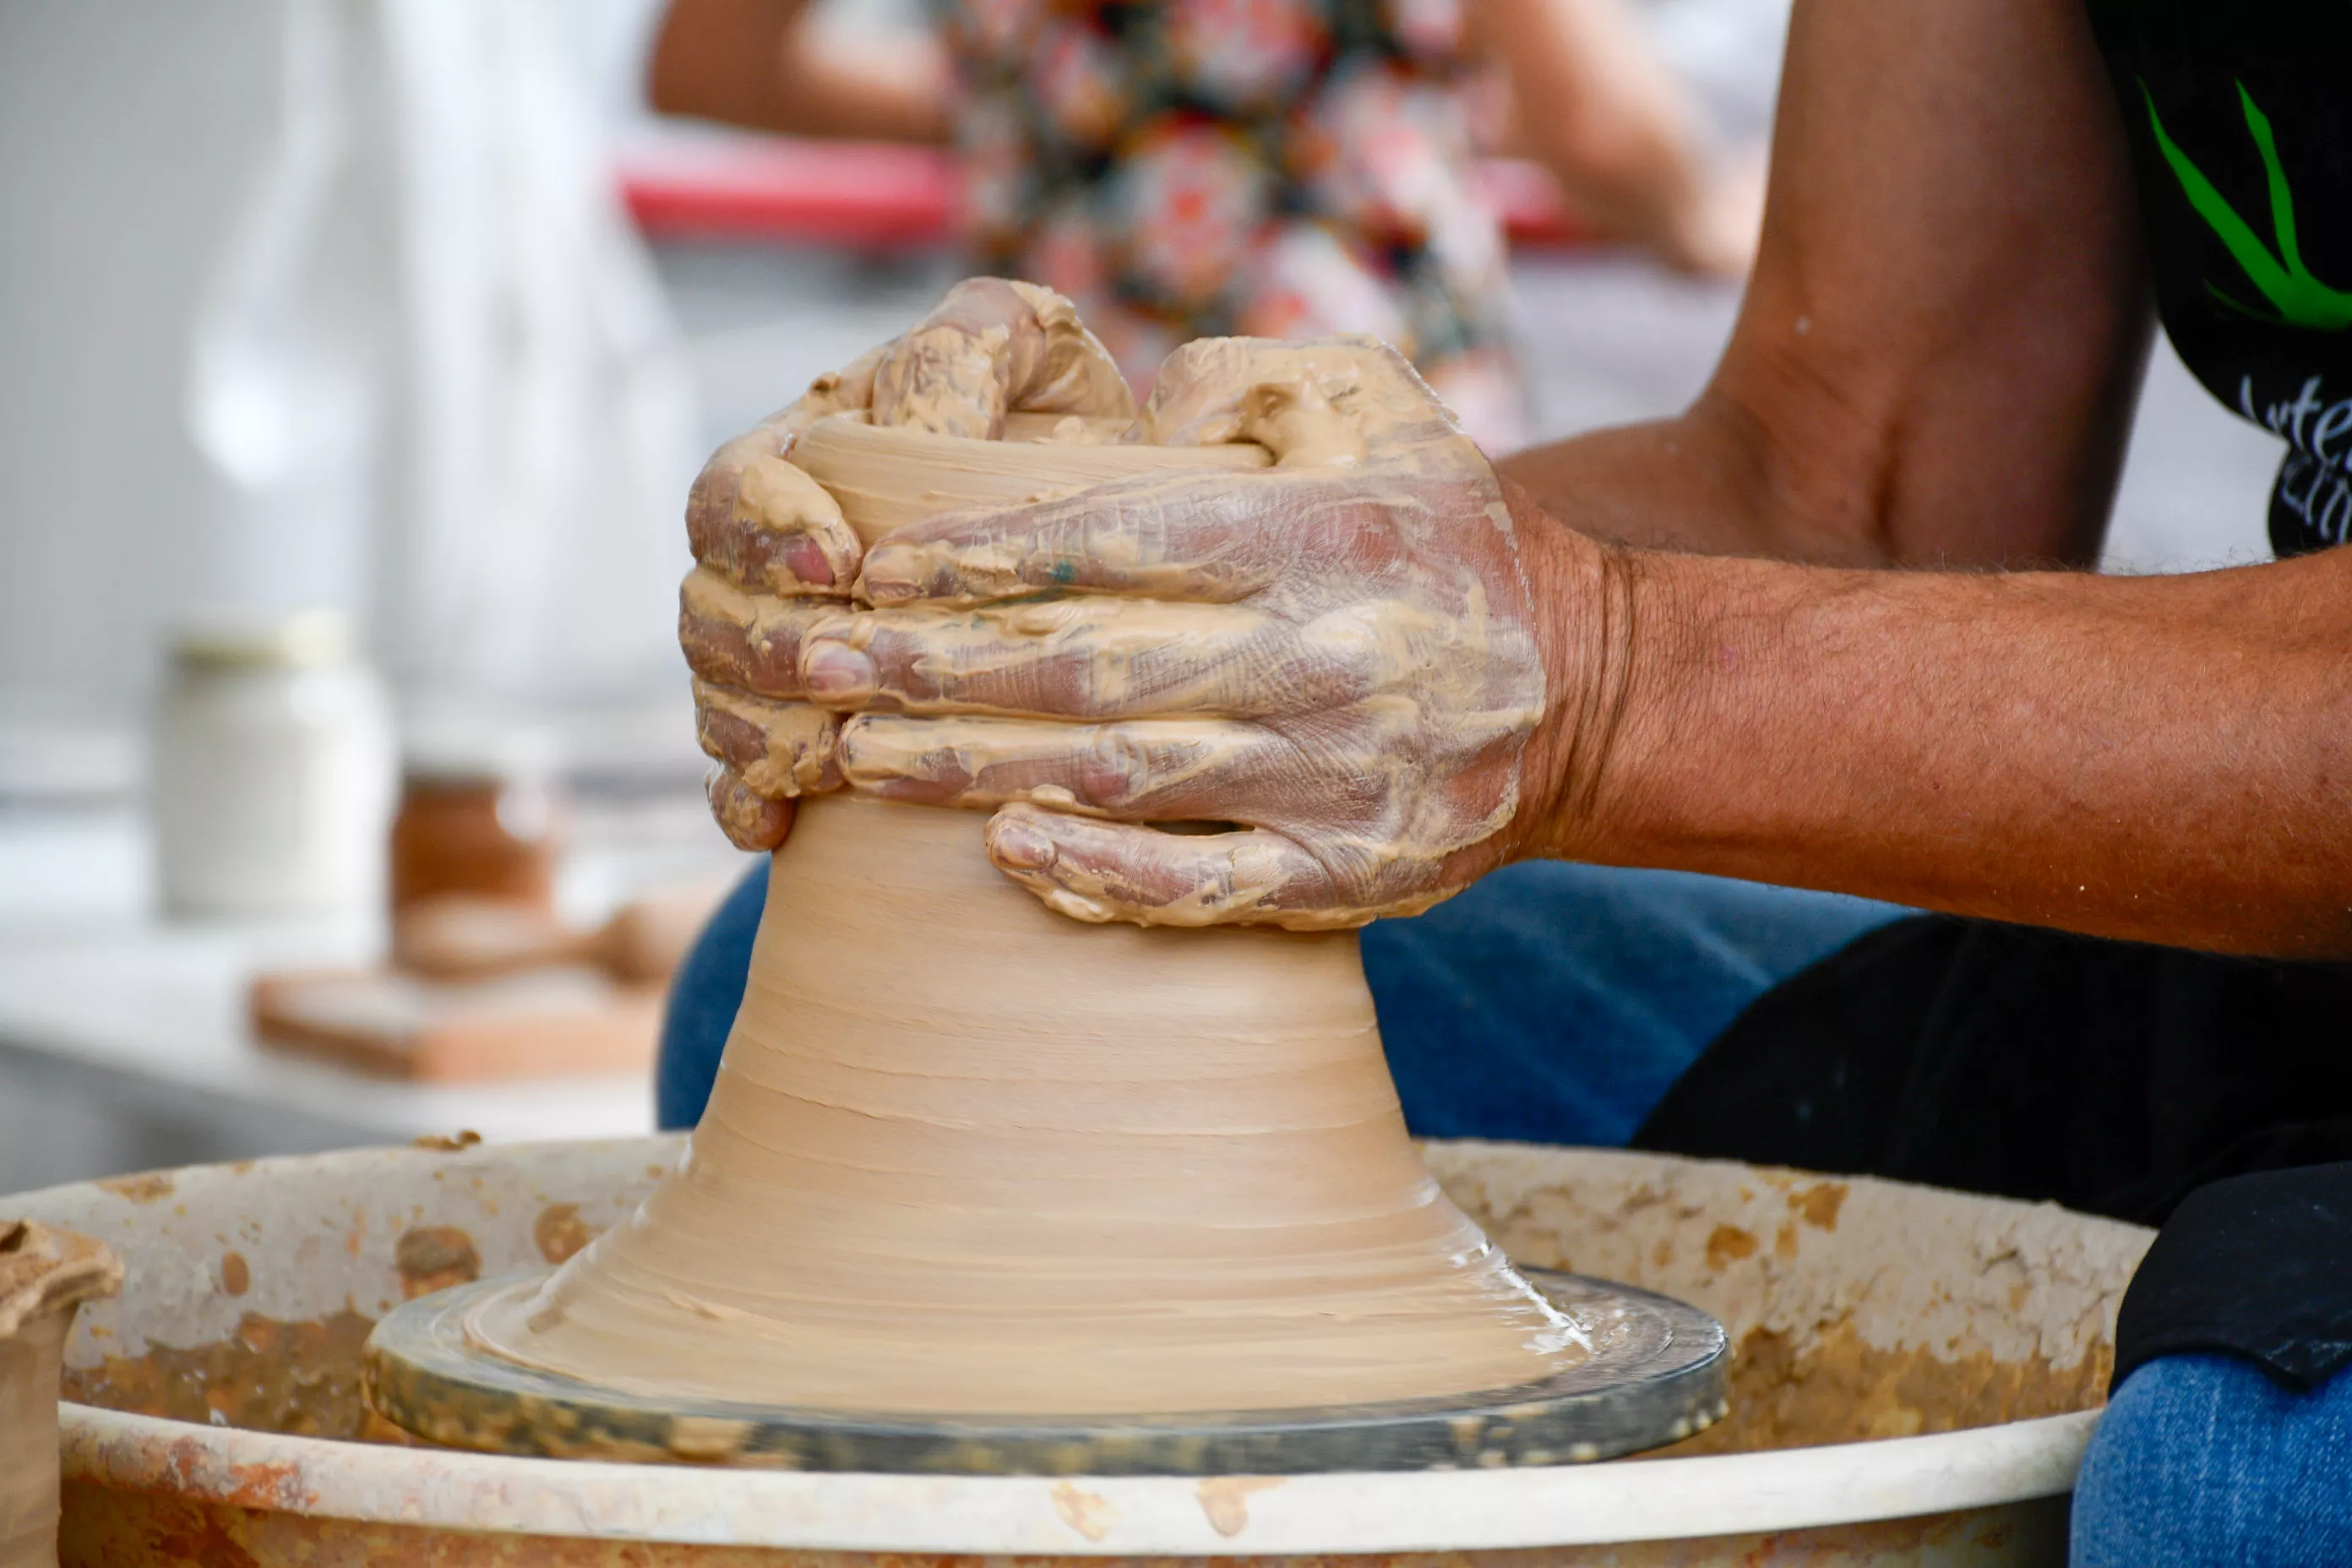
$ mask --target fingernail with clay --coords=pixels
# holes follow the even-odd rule
[[[1001,818],[992,824],[987,842],[992,860],[1008,869],[1037,871],[1048,869],[1057,858],[1055,843],[1034,826],[1018,818]]]
[[[916,577],[918,553],[902,546],[885,546],[868,553],[857,588],[868,603],[877,605],[902,604],[919,596],[919,589]]]
[[[854,703],[870,698],[876,690],[877,676],[872,658],[840,641],[820,638],[810,643],[803,659],[803,678],[812,698],[821,700]]]
[[[836,582],[834,567],[822,547],[814,539],[804,534],[794,537],[786,542],[782,552],[784,564],[793,579],[802,584],[817,587],[830,587]]]

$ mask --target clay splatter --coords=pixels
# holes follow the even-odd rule
[[[469,1282],[480,1277],[480,1259],[468,1233],[454,1226],[416,1227],[403,1233],[396,1245],[395,1258],[405,1299],[413,1299],[457,1284]]]
[[[394,1440],[370,1426],[360,1394],[360,1352],[374,1320],[347,1310],[315,1321],[288,1322],[247,1313],[230,1338],[186,1350],[157,1345],[142,1356],[110,1358],[92,1368],[67,1368],[61,1393],[68,1401],[194,1423],[322,1437]]]
[[[1727,1225],[1717,1226],[1708,1237],[1706,1246],[1706,1261],[1711,1269],[1720,1271],[1731,1263],[1752,1256],[1758,1249],[1758,1239],[1748,1231]]]
[[[101,1189],[135,1204],[144,1205],[156,1202],[174,1192],[174,1178],[170,1172],[156,1172],[103,1179],[93,1184]]]
[[[1089,1542],[1098,1542],[1104,1540],[1116,1521],[1118,1510],[1105,1498],[1081,1489],[1064,1480],[1054,1488],[1052,1498],[1056,1512],[1068,1527]]]
[[[1282,1477],[1216,1477],[1202,1481],[1195,1491],[1208,1521],[1222,1537],[1234,1538],[1248,1527],[1249,1520],[1247,1499],[1251,1493],[1270,1489],[1285,1484]]]
[[[541,1211],[533,1226],[533,1239],[541,1257],[551,1265],[560,1265],[582,1250],[597,1235],[597,1230],[582,1220],[577,1204],[562,1203],[549,1205]]]
[[[1849,1190],[1847,1184],[1837,1182],[1822,1182],[1811,1186],[1789,1192],[1787,1198],[1789,1205],[1805,1224],[1825,1231],[1833,1231]]]
[[[1983,1352],[1948,1361],[1917,1351],[1881,1349],[1865,1343],[1851,1323],[1825,1326],[1810,1349],[1800,1351],[1790,1336],[1759,1328],[1739,1339],[1730,1376],[1730,1417],[1683,1443],[1655,1452],[1658,1458],[1786,1448],[1946,1432],[2096,1408],[2102,1405],[2113,1360],[2112,1347],[2102,1342],[2073,1367],[2056,1368],[2042,1357],[2003,1362]]]

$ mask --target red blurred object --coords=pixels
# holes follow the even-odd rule
[[[617,163],[625,202],[642,231],[655,238],[823,244],[861,249],[927,248],[945,245],[952,237],[961,177],[951,156],[939,150],[908,145],[765,138],[684,147],[656,143],[623,152]]]
[[[624,201],[643,232],[657,239],[825,245],[862,250],[933,249],[952,242],[961,178],[954,158],[945,151],[898,144],[761,138],[699,143],[649,142],[623,152],[618,163]],[[1523,160],[1486,160],[1478,172],[1483,191],[1502,214],[1509,238],[1517,247],[1554,248],[1591,243],[1544,169]]]

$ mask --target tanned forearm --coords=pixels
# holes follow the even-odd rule
[[[795,135],[930,143],[944,141],[950,132],[948,71],[932,38],[919,33],[866,47],[825,37],[811,26],[803,0],[672,0],[658,35],[648,71],[648,98],[657,110]]]
[[[1794,14],[1763,249],[1732,341],[1704,396],[1680,417],[1528,452],[1502,464],[1535,570],[1555,705],[1533,748],[1541,852],[1827,888],[1935,909],[2125,938],[2248,953],[2352,956],[2352,552],[2191,577],[2121,580],[2048,569],[2096,557],[2150,321],[2120,119],[2079,5],[2066,0],[1800,0]]]
[[[1528,518],[1531,534],[1551,531],[1553,627],[1580,711],[1554,714],[1543,759],[1549,853],[1588,860],[1675,868],[1848,892],[1947,911],[2212,951],[2312,958],[2352,955],[2352,551],[2184,577],[2118,579],[2079,574],[1853,571],[1596,547],[1550,521]]]

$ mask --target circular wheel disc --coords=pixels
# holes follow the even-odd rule
[[[415,1434],[445,1446],[515,1455],[723,1464],[805,1470],[982,1475],[1258,1475],[1556,1465],[1603,1459],[1685,1438],[1725,1415],[1728,1340],[1717,1321],[1689,1305],[1652,1292],[1569,1274],[1526,1268],[1524,1277],[1591,1336],[1595,1352],[1580,1364],[1539,1382],[1452,1397],[1221,1415],[943,1416],[774,1406],[624,1393],[505,1361],[469,1345],[466,1322],[494,1298],[535,1288],[543,1276],[509,1277],[457,1287],[400,1306],[379,1323],[365,1350],[365,1394],[375,1411]]]

